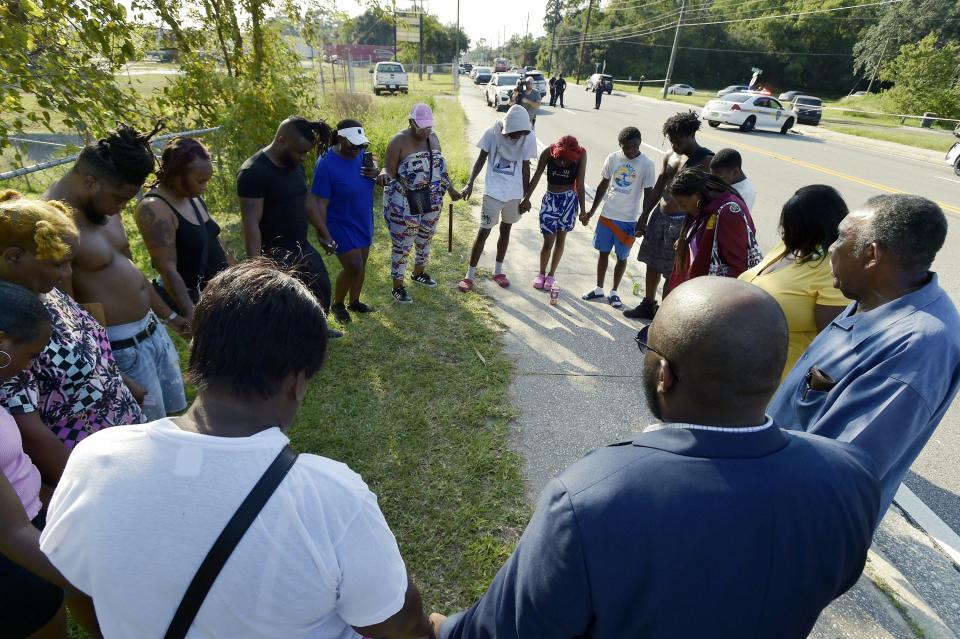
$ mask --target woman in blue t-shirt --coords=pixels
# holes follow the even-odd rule
[[[336,255],[343,267],[335,282],[332,309],[334,315],[342,324],[351,321],[350,311],[357,313],[368,313],[374,310],[359,299],[365,276],[365,268],[374,234],[373,217],[373,191],[378,171],[373,157],[367,150],[369,141],[360,122],[350,119],[339,122],[327,150],[317,161],[311,191],[322,219],[335,244]],[[349,305],[343,304],[349,293]]]

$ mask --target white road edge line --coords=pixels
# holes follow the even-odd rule
[[[668,152],[644,142],[640,143],[646,147],[652,150],[662,154],[666,154]]]
[[[960,184],[960,180],[956,180],[956,179],[939,176],[933,176],[937,179],[939,179],[951,182]]]
[[[569,110],[571,109],[562,108],[562,110],[573,115],[578,115],[575,111]]]
[[[960,536],[954,531],[905,485],[901,484],[895,496],[894,500],[933,540],[948,556],[956,566],[960,566]]]

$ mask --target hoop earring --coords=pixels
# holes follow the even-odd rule
[[[4,351],[0,350],[0,357],[6,357],[6,362],[0,365],[0,369],[4,369],[8,367],[12,362],[12,358],[9,354]]]

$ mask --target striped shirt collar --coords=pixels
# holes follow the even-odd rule
[[[741,427],[726,427],[679,423],[664,423],[651,425],[644,429],[644,432],[653,432],[666,429],[679,429],[696,430],[725,433],[733,434],[748,433],[754,433],[766,430],[773,426],[773,419],[767,416],[766,421],[761,425]]]

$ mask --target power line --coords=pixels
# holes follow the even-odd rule
[[[649,19],[600,31],[596,31],[586,40],[591,41],[592,37],[611,36],[621,34],[634,35],[638,32],[632,31],[639,27],[655,22],[659,22],[666,18],[671,18],[679,14],[679,10],[666,13],[660,14]],[[579,43],[581,39],[580,35],[563,36],[557,40],[559,44],[568,44]],[[673,24],[675,21],[671,19],[670,23]]]
[[[743,22],[791,17],[797,17],[805,15],[810,15],[871,6],[886,5],[901,2],[904,0],[882,0],[875,2],[824,9],[813,10],[774,15],[759,16],[748,18],[687,23],[685,26],[699,26],[722,24],[729,24]]]
[[[667,18],[679,13],[679,10],[659,15],[648,20],[621,26],[594,33],[588,38],[582,39],[578,36],[570,36],[558,39],[558,44],[570,44],[582,42],[598,43],[622,40],[650,35],[674,26],[675,22],[671,20],[669,24],[661,24],[650,29],[627,33],[627,30]],[[722,24],[729,24],[754,21],[813,15],[860,8],[897,3],[904,0],[882,0],[873,2],[823,9],[793,12],[784,14],[768,15],[722,20],[704,20],[685,22],[680,26],[704,26]]]
[[[677,49],[700,51],[740,53],[747,53],[773,55],[805,56],[840,57],[856,57],[851,53],[838,53],[827,52],[823,53],[805,52],[775,51],[734,49],[721,48],[689,47],[681,46]],[[636,41],[625,40],[626,43],[647,47],[669,48],[672,46],[665,44],[647,43]]]

